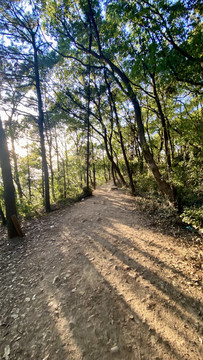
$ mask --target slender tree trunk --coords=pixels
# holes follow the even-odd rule
[[[154,95],[158,110],[161,121],[162,126],[163,130],[164,138],[165,151],[167,164],[168,164],[168,167],[171,171],[171,158],[169,144],[169,140],[168,135],[166,122],[165,118],[160,101],[157,91],[155,79],[155,77],[152,73],[151,76],[153,85],[153,89]]]
[[[16,228],[13,223],[12,218],[13,215],[17,216],[17,212],[15,198],[15,190],[14,188],[12,175],[9,156],[9,153],[7,145],[5,133],[3,128],[2,125],[1,118],[0,120],[0,159],[2,171],[2,175],[4,188],[4,195],[6,211],[6,218],[7,222],[8,236],[9,238],[18,237],[19,235]]]
[[[95,191],[96,187],[96,174],[95,163],[93,163],[93,188]]]
[[[55,142],[56,150],[55,148],[56,152],[57,166],[58,173],[60,170],[60,166],[59,155],[58,140],[56,129],[56,126],[54,129],[55,131],[55,135],[54,133],[55,138]]]
[[[87,91],[88,89],[87,98],[87,117],[86,121],[87,131],[87,151],[86,170],[86,182],[87,190],[89,190],[89,177],[90,159],[90,94],[91,96],[90,82],[91,68],[90,61],[90,57],[89,55],[88,66],[88,84]],[[89,41],[89,50],[91,50],[92,40],[92,35],[90,32]]]
[[[94,147],[93,142],[91,142],[92,146],[92,161],[93,175],[93,188],[95,191],[96,187],[96,171],[95,164],[94,151]]]
[[[106,182],[108,182],[108,178],[106,170],[106,165],[104,155],[104,151],[103,153],[103,163],[104,177]]]
[[[155,162],[145,138],[144,126],[142,120],[141,109],[135,93],[132,88],[130,80],[124,72],[115,64],[107,57],[104,54],[102,50],[102,45],[100,41],[99,33],[95,19],[94,12],[92,8],[91,0],[88,0],[89,16],[89,23],[93,27],[98,47],[98,52],[85,48],[81,44],[77,44],[77,46],[88,54],[91,55],[111,68],[112,74],[117,74],[120,79],[125,86],[128,94],[128,96],[131,101],[134,108],[135,117],[138,129],[138,132],[140,143],[146,163],[147,163],[157,183],[160,190],[169,200],[175,206],[176,201],[172,187],[163,179],[161,174]],[[115,78],[116,82],[119,79]],[[71,36],[68,34],[69,38]]]
[[[126,152],[124,144],[123,139],[121,128],[117,111],[115,101],[113,95],[111,91],[110,85],[108,81],[105,72],[105,79],[108,90],[109,96],[109,98],[112,104],[116,122],[117,127],[119,135],[121,147],[125,163],[128,176],[130,184],[130,186],[132,194],[135,194],[135,189],[131,171],[128,159],[127,158]]]
[[[32,200],[32,196],[31,181],[30,167],[29,156],[29,148],[27,143],[27,172],[28,177],[27,179],[28,185],[29,199],[30,204]]]
[[[3,227],[4,226],[8,223],[7,222],[2,209],[0,205],[0,215]]]
[[[52,155],[51,146],[49,149],[49,159],[50,165],[51,181],[51,188],[52,196],[54,201],[56,200],[55,195],[54,180],[54,173],[52,161]]]
[[[163,179],[161,174],[154,160],[153,156],[150,151],[149,147],[146,141],[144,133],[144,128],[142,120],[141,111],[140,107],[135,95],[132,90],[130,85],[130,96],[132,103],[134,107],[135,115],[139,132],[139,137],[144,157],[157,183],[160,190],[169,200],[173,205],[176,205],[175,193],[172,187],[164,180]]]
[[[117,172],[122,184],[127,187],[126,181],[125,180],[121,172],[119,167],[115,162],[113,158],[113,151],[111,142],[112,134],[110,136],[108,141],[107,135],[107,131],[105,126],[102,120],[102,117],[100,113],[99,118],[99,120],[102,126],[104,131],[104,135],[102,135],[103,139],[104,139],[104,143],[107,156],[111,164],[111,172],[113,179],[114,183],[116,182],[115,177],[115,172]],[[110,150],[109,148],[110,146]]]
[[[63,180],[64,194],[64,199],[66,199],[67,195],[67,190],[66,175],[65,163],[64,159],[62,159],[63,171]]]
[[[115,174],[115,170],[114,163],[111,163],[111,172],[114,185],[117,186],[117,184]]]
[[[23,198],[22,188],[20,182],[18,168],[17,156],[16,156],[14,140],[14,133],[12,121],[13,116],[15,112],[15,106],[13,106],[11,113],[11,114],[8,119],[9,135],[10,135],[12,150],[11,155],[13,160],[14,168],[14,177],[13,177],[17,187],[18,193],[19,199],[20,197],[20,201],[22,204],[22,196]]]
[[[36,34],[32,33],[33,46],[34,52],[34,61],[35,79],[35,83],[37,95],[38,103],[38,111],[39,113],[38,124],[40,139],[41,151],[42,161],[42,165],[44,176],[45,199],[45,206],[46,212],[50,212],[51,210],[50,204],[49,183],[49,179],[48,168],[47,163],[45,146],[44,131],[44,117],[42,101],[40,83],[39,71],[38,60],[38,51],[35,42],[35,35]]]
[[[112,145],[111,141],[113,132],[113,121],[111,121],[111,132],[108,141],[107,134],[107,130],[105,125],[103,121],[100,109],[100,95],[99,98],[99,105],[98,109],[99,113],[99,121],[102,127],[103,131],[104,134],[102,135],[104,142],[106,152],[107,156],[110,161],[111,165],[111,172],[115,186],[116,184],[115,172],[117,172],[122,184],[127,187],[126,181],[125,180],[121,172],[119,167],[115,162],[113,158],[113,152]],[[112,113],[112,108],[111,111]],[[109,148],[110,146],[110,150]]]
[[[22,199],[23,195],[22,189],[19,176],[18,168],[17,157],[15,151],[14,139],[12,138],[11,137],[12,150],[12,154],[14,165],[14,180],[17,186],[19,196],[20,200],[21,204],[22,203]]]
[[[48,115],[46,117],[45,127],[46,135],[48,146],[48,148],[49,164],[51,179],[51,190],[53,201],[57,200],[55,198],[54,180],[54,173],[52,161],[52,135],[51,131],[50,126]],[[49,129],[49,133],[48,131]]]
[[[68,165],[68,153],[66,141],[66,137],[65,140],[65,166],[66,176],[68,189],[70,186],[69,172]]]
[[[104,140],[106,152],[109,159],[112,165],[112,170],[113,168],[112,173],[113,179],[115,179],[114,169],[116,171],[121,181],[124,186],[127,186],[126,182],[121,172],[119,167],[115,162],[113,159],[112,145],[110,143],[109,145],[111,150],[109,152],[107,137],[106,133],[104,136]]]
[[[88,190],[90,186],[89,186],[89,167],[90,167],[90,122],[89,122],[89,115],[87,115],[87,154],[86,154],[86,185]],[[89,104],[89,101],[88,101],[88,104]],[[89,108],[89,105],[88,105],[88,108]],[[89,113],[89,110],[88,110],[88,113]]]
[[[44,175],[43,166],[41,170],[42,172],[41,184],[42,186],[42,196],[44,202],[45,196],[45,188]]]
[[[170,124],[168,119],[166,116],[167,129],[169,140],[171,155],[172,160],[174,160],[175,156],[175,146],[173,141],[172,140],[170,130]]]
[[[150,135],[149,130],[149,115],[148,110],[147,108],[146,123],[146,131],[150,147],[150,151],[151,151],[153,157],[153,148]]]

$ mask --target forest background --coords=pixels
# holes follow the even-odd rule
[[[3,224],[7,220],[9,237],[19,236],[11,216],[18,214],[27,218],[38,214],[43,205],[48,213],[55,204],[61,202],[66,204],[90,194],[97,185],[112,179],[115,185],[129,188],[133,195],[140,195],[158,199],[159,204],[166,203],[178,212],[184,222],[198,229],[202,226],[203,213],[202,206],[202,141],[203,137],[202,106],[202,23],[203,5],[197,0],[168,1],[164,0],[113,1],[77,0],[12,1],[0,0],[0,59],[1,85],[0,158],[1,164],[0,185],[0,211]]]

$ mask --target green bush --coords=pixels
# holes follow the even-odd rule
[[[197,207],[187,208],[185,208],[183,212],[180,216],[182,220],[183,221],[188,224],[189,224],[198,229],[202,229],[203,227],[203,206],[198,208]]]
[[[92,195],[92,189],[87,187],[84,187],[83,190],[83,195],[82,193],[83,197],[93,196]]]
[[[143,174],[137,175],[136,180],[136,184],[135,186],[138,193],[149,193],[153,194],[157,193],[157,188],[158,190],[157,184],[151,174],[147,173],[149,174]]]

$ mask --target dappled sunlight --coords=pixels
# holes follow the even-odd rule
[[[93,250],[92,242],[89,251],[89,257],[98,271],[101,272],[102,276],[110,283],[113,288],[115,288],[118,295],[123,297],[126,302],[137,315],[153,329],[158,333],[162,335],[163,338],[167,339],[167,335],[170,331],[170,336],[173,336],[174,341],[179,340],[180,344],[181,344],[189,339],[184,339],[185,335],[185,329],[183,329],[182,334],[179,334],[181,328],[175,313],[173,312],[175,307],[181,316],[181,306],[177,303],[173,303],[173,309],[170,309],[170,306],[167,306],[170,301],[170,296],[159,290],[157,290],[156,286],[151,286],[150,282],[144,279],[141,286],[136,280],[137,273],[130,270],[129,273],[129,278],[133,278],[136,285],[129,284],[125,282],[119,270],[121,268],[126,271],[125,264],[114,255],[109,264],[108,251],[105,251],[106,257],[106,267],[104,267],[104,258],[101,257],[102,246],[97,243]],[[153,300],[159,301],[162,306],[161,313],[155,313],[155,319],[151,319],[151,313],[156,305]],[[184,320],[191,323],[195,321],[195,316],[188,314],[188,318]],[[164,333],[162,332],[164,320],[168,321],[165,324]],[[141,288],[147,289],[148,294],[146,297],[146,292]],[[138,279],[141,275],[143,273],[138,273]]]
[[[200,360],[202,355],[201,320],[201,292],[191,285],[190,272],[183,269],[180,262],[185,254],[180,252],[180,248],[168,237],[145,228],[138,215],[131,211],[132,207],[128,197],[123,209],[122,205],[123,197],[117,195],[117,202],[108,201],[108,197],[94,196],[60,212],[55,222],[56,213],[52,213],[47,217],[38,222],[31,241],[26,242],[26,246],[19,248],[20,253],[15,252],[16,262],[20,266],[20,258],[24,253],[25,263],[19,273],[14,271],[20,285],[20,297],[25,305],[25,318],[20,319],[21,333],[26,332],[26,341],[32,346],[27,351],[25,358],[41,358],[57,360],[91,360],[95,359],[112,360],[156,360],[160,359],[169,360]],[[12,314],[18,322],[19,313],[14,308]],[[29,338],[30,327],[35,334],[34,339]],[[23,336],[19,343],[24,348]],[[24,275],[23,284],[21,278],[22,271]],[[29,268],[30,277],[26,276]],[[40,236],[35,236],[38,230]],[[15,349],[19,348],[16,342]],[[186,261],[184,266],[189,266]]]
[[[139,262],[150,268],[152,266],[156,269],[158,273],[163,272],[166,277],[175,279],[177,275],[191,281],[191,277],[188,276],[180,270],[170,265],[173,263],[172,260],[175,257],[173,251],[169,257],[168,255],[168,264],[166,261],[165,254],[169,255],[169,250],[162,248],[162,251],[159,251],[155,257],[153,248],[155,243],[160,241],[160,234],[154,232],[146,231],[142,233],[142,231],[139,232],[131,227],[126,225],[121,224],[114,220],[111,227],[106,226],[101,230],[102,237],[105,234],[110,238],[112,243],[117,244],[122,243],[122,247],[126,249],[126,254],[130,256],[135,260],[139,259]],[[146,250],[146,242],[148,242],[147,251]],[[124,236],[120,236],[121,230]],[[150,237],[150,242],[146,239]],[[179,259],[178,264],[182,263]],[[176,262],[177,260],[177,254],[176,256]]]
[[[151,341],[156,338],[162,340],[162,346],[169,347],[176,358],[185,359],[193,352],[194,343],[194,339],[198,338],[198,333],[195,329],[196,315],[195,311],[188,302],[192,300],[188,295],[174,286],[170,280],[173,279],[173,270],[166,266],[168,277],[167,283],[162,277],[164,262],[161,263],[161,267],[154,269],[154,262],[148,256],[147,252],[144,253],[139,249],[132,251],[132,246],[125,244],[125,239],[123,239],[123,244],[124,250],[119,250],[119,243],[118,238],[114,238],[112,228],[105,227],[102,229],[92,231],[91,235],[85,234],[79,235],[77,240],[78,254],[84,255],[102,277],[120,301],[124,301],[131,311],[139,320],[142,324],[146,324],[150,332]],[[194,327],[192,335],[186,331],[192,323]],[[81,243],[86,250],[85,255],[79,244]],[[67,252],[65,243],[63,247],[63,252]],[[69,238],[68,242],[76,242]],[[162,347],[159,343],[157,351]],[[122,241],[122,235],[119,241]],[[147,275],[150,272],[152,276]],[[183,348],[185,349],[183,357]]]

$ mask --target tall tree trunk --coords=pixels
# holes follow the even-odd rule
[[[49,146],[49,159],[50,165],[51,181],[51,187],[52,197],[54,201],[56,200],[55,195],[54,180],[54,173],[52,161],[52,155],[51,146]]]
[[[0,159],[2,171],[2,175],[4,188],[4,195],[6,211],[7,226],[8,232],[8,237],[11,238],[20,236],[16,228],[13,223],[12,218],[13,215],[17,216],[17,212],[15,198],[15,190],[14,188],[12,175],[8,149],[6,140],[6,136],[3,128],[2,125],[1,118],[0,120]]]
[[[108,182],[108,176],[106,170],[106,164],[104,156],[104,152],[103,152],[102,156],[103,154],[102,159],[103,157],[103,163],[104,177],[106,182]]]
[[[175,157],[175,147],[174,142],[171,137],[170,128],[170,124],[168,118],[166,117],[167,130],[169,138],[169,143],[170,145],[171,157],[173,161]]]
[[[87,135],[87,150],[86,169],[86,182],[87,190],[89,190],[89,177],[90,159],[90,97],[91,93],[90,86],[91,65],[90,64],[90,57],[89,55],[88,66],[88,76],[87,95],[87,115],[86,119]],[[89,50],[91,50],[92,40],[92,35],[90,32],[89,41]]]
[[[92,146],[92,160],[93,176],[93,188],[95,191],[96,187],[96,174],[95,161],[94,152],[94,148],[93,141],[91,142]]]
[[[22,196],[23,198],[22,188],[20,182],[19,174],[18,169],[18,165],[17,158],[15,150],[14,138],[14,134],[12,120],[15,110],[14,111],[14,107],[11,112],[11,114],[8,119],[9,132],[11,141],[12,151],[12,156],[14,167],[14,180],[16,184],[18,192],[18,195],[20,199],[21,204],[22,202]]]
[[[42,176],[41,180],[42,192],[42,196],[44,202],[45,196],[45,187],[44,178],[44,174],[43,167],[41,168]]]
[[[27,142],[27,173],[28,177],[27,178],[28,185],[29,199],[30,204],[32,200],[32,196],[31,181],[30,167],[29,154],[29,147]]]
[[[12,154],[14,165],[14,180],[17,186],[19,198],[20,198],[20,202],[22,203],[22,199],[23,195],[22,189],[19,176],[18,167],[17,157],[15,151],[14,139],[12,138],[11,137],[12,150]]]
[[[68,189],[70,186],[69,172],[68,167],[68,159],[69,161],[68,157],[68,153],[66,141],[66,136],[64,140],[65,140],[65,169],[66,173],[67,183]]]
[[[86,162],[86,186],[88,190],[90,186],[89,185],[89,176],[90,160],[90,129],[89,114],[89,110],[86,112],[88,112],[87,119],[87,125],[86,123],[87,129],[87,145]],[[89,100],[88,102],[88,110],[89,108]]]
[[[104,139],[105,147],[107,155],[112,165],[112,172],[113,180],[116,181],[114,171],[116,171],[120,179],[122,184],[125,186],[127,186],[126,182],[121,172],[119,167],[116,163],[113,158],[113,153],[112,146],[113,145],[109,144],[110,148],[110,152],[108,146],[108,142],[106,133],[105,132]]]
[[[7,222],[2,209],[0,205],[0,215],[3,227],[4,226],[8,223]]]
[[[115,174],[115,170],[114,163],[111,163],[111,173],[114,185],[116,186],[117,184]]]
[[[105,125],[102,119],[102,116],[99,108],[99,121],[103,129],[104,134],[101,134],[102,138],[103,137],[106,153],[109,160],[111,164],[111,172],[113,179],[115,185],[116,183],[115,172],[117,173],[120,179],[122,184],[125,186],[127,186],[126,182],[121,172],[119,167],[115,162],[113,156],[113,150],[111,141],[112,137],[113,128],[113,124],[111,124],[111,133],[108,141],[107,134],[107,130]]]
[[[60,164],[59,155],[58,140],[57,134],[56,127],[54,129],[55,135],[54,133],[55,140],[55,144],[56,148],[55,149],[56,153],[57,167],[58,173],[60,170]]]
[[[53,148],[52,141],[52,133],[50,128],[50,124],[48,114],[46,117],[45,127],[46,137],[48,145],[48,151],[49,161],[49,165],[51,177],[51,190],[53,201],[57,200],[55,198],[54,180],[54,173],[52,161],[52,146]],[[49,133],[48,131],[49,129]]]
[[[63,191],[64,195],[64,199],[66,199],[67,195],[67,190],[66,175],[66,170],[65,163],[64,159],[62,159],[63,171],[63,181],[64,193]]]
[[[120,124],[118,115],[116,107],[115,100],[111,91],[110,85],[108,81],[106,75],[106,71],[105,74],[105,81],[108,89],[109,97],[110,102],[112,103],[113,109],[115,116],[116,123],[119,135],[121,147],[123,155],[129,180],[132,194],[135,194],[135,189],[131,171],[128,159],[126,154],[125,145],[124,147],[123,137]]]
[[[139,133],[139,136],[140,142],[144,157],[158,185],[159,189],[162,193],[164,195],[169,199],[170,203],[176,206],[175,191],[174,193],[173,187],[172,187],[163,179],[161,174],[155,161],[154,160],[153,156],[150,151],[149,147],[146,141],[144,133],[144,128],[142,120],[140,105],[139,104],[134,93],[131,88],[131,85],[129,84],[130,88],[129,89],[130,93],[129,93],[132,103],[134,107],[135,115]]]
[[[45,147],[44,130],[44,117],[42,101],[39,72],[38,59],[38,50],[35,43],[35,35],[36,34],[32,33],[32,37],[34,53],[34,63],[35,79],[35,83],[37,95],[38,103],[38,111],[39,115],[38,120],[38,124],[40,139],[41,151],[42,161],[42,165],[44,176],[45,200],[45,206],[46,212],[50,212],[51,210],[50,204],[49,183],[49,178]]]
[[[138,132],[140,143],[146,163],[147,163],[157,183],[160,190],[169,200],[173,205],[176,205],[175,193],[171,186],[164,180],[153,157],[151,153],[148,145],[146,141],[140,106],[135,93],[132,88],[130,79],[127,76],[118,66],[107,57],[105,55],[102,50],[102,45],[100,41],[100,37],[99,33],[95,19],[94,11],[93,11],[91,2],[92,1],[88,0],[89,19],[89,23],[92,28],[93,26],[95,38],[97,42],[98,48],[98,52],[88,48],[86,48],[82,45],[76,42],[76,44],[80,50],[84,51],[88,54],[91,55],[100,61],[109,66],[116,81],[121,87],[123,90],[123,87],[115,76],[114,74],[117,74],[119,78],[125,86],[127,95],[131,101],[134,108],[135,117],[138,129]],[[69,32],[68,34],[69,38],[70,36]]]
[[[152,74],[150,74],[152,80],[153,88],[154,95],[158,110],[161,121],[162,127],[163,128],[164,140],[165,149],[166,159],[169,170],[171,170],[171,158],[169,144],[169,140],[167,128],[165,117],[163,112],[159,97],[157,91],[156,83],[155,80],[155,76]]]

